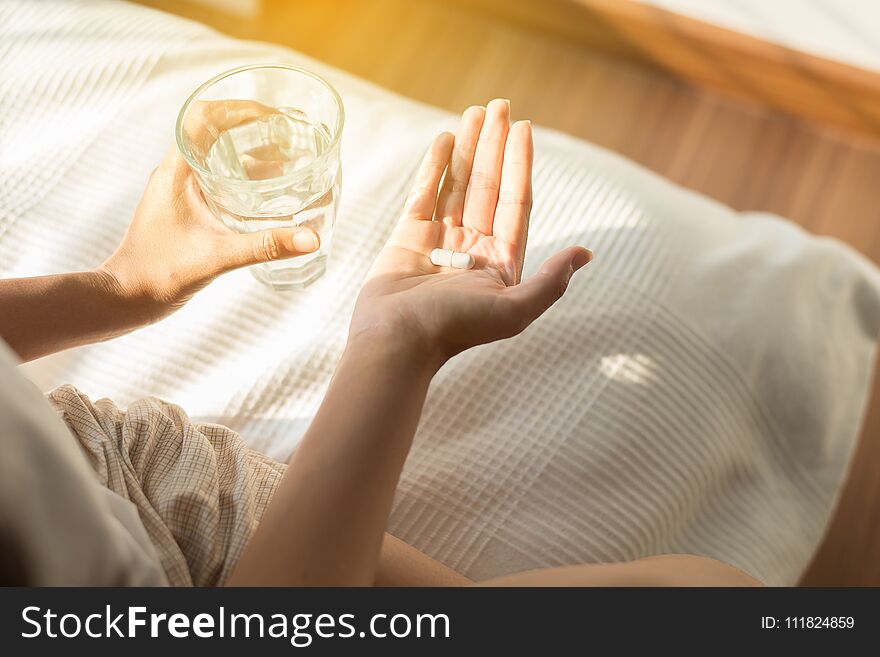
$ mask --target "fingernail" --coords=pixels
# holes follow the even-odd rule
[[[317,234],[307,228],[298,228],[293,234],[293,244],[296,251],[303,253],[307,253],[315,251],[319,248],[320,244]]]
[[[590,262],[593,255],[591,250],[583,249],[575,255],[571,262],[572,271],[576,271]]]

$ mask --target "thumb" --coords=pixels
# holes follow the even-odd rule
[[[220,267],[224,271],[259,263],[290,258],[315,252],[320,248],[320,239],[317,233],[305,226],[299,226],[292,228],[278,228],[252,233],[246,233],[230,235],[224,240],[221,257]]]
[[[542,314],[564,294],[572,274],[592,260],[592,252],[582,247],[577,246],[566,248],[550,257],[541,267],[538,272],[519,284],[509,288],[507,293],[518,308],[518,312],[528,325]]]

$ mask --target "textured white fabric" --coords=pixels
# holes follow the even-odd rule
[[[579,242],[595,250],[595,260],[574,282],[563,300],[521,336],[460,355],[436,376],[396,501],[389,530],[468,576],[485,577],[540,566],[627,559],[660,552],[688,552],[716,556],[771,584],[794,583],[811,556],[829,516],[863,413],[880,317],[877,270],[842,244],[813,238],[787,222],[761,215],[742,215],[677,187],[608,152],[548,130],[536,130],[535,202],[525,274],[560,247]],[[122,405],[149,394],[172,400],[194,416],[229,424],[257,448],[281,459],[291,452],[318,406],[343,344],[353,300],[372,257],[386,238],[423,150],[437,131],[456,127],[454,116],[390,94],[286,49],[226,39],[198,25],[122,3],[5,2],[0,9],[0,275],[29,275],[95,266],[111,251],[126,227],[150,171],[172,144],[177,110],[192,89],[219,71],[249,62],[283,61],[316,69],[340,89],[346,108],[343,197],[328,274],[305,291],[279,295],[261,286],[244,271],[223,276],[168,321],[112,342],[71,351],[26,367],[44,390],[69,381],[93,397],[107,395]]]

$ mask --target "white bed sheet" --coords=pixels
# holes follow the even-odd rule
[[[593,248],[596,257],[558,305],[519,338],[473,350],[450,363],[435,379],[397,497],[389,529],[403,539],[471,577],[487,577],[540,566],[629,559],[662,552],[696,552],[730,562],[770,584],[793,584],[806,565],[828,520],[863,413],[880,319],[878,270],[840,243],[813,238],[788,222],[761,215],[743,215],[679,188],[609,152],[540,127],[536,132],[535,199],[526,274],[559,248],[577,242]],[[176,111],[194,87],[217,72],[249,62],[283,61],[316,69],[340,89],[346,108],[343,197],[328,274],[306,291],[280,295],[261,286],[244,271],[223,276],[167,321],[115,341],[69,351],[24,367],[44,390],[64,382],[123,404],[150,394],[176,402],[192,415],[234,427],[256,448],[282,459],[291,452],[318,406],[342,347],[353,300],[371,259],[387,236],[421,153],[433,135],[456,124],[454,116],[376,88],[288,49],[227,39],[201,26],[126,3],[56,1],[0,4],[0,276],[31,275],[91,267],[101,262],[121,237],[152,168],[172,145]]]

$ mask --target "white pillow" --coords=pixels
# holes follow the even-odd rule
[[[698,553],[724,560],[771,584],[794,584],[821,537],[838,491],[864,409],[880,316],[880,276],[871,264],[840,243],[811,237],[790,223],[764,215],[743,215],[675,186],[613,154],[562,134],[536,130],[535,200],[526,275],[558,248],[579,242],[595,250],[595,261],[576,277],[565,298],[522,336],[460,355],[440,372],[433,386],[391,518],[391,532],[467,575],[482,578],[540,566],[629,559],[662,552]],[[178,402],[194,416],[227,423],[255,446],[281,459],[290,453],[316,410],[342,347],[353,301],[370,261],[387,236],[421,153],[438,130],[455,128],[455,116],[390,94],[286,49],[228,39],[194,24],[132,5],[5,2],[0,10],[4,73],[9,91],[0,97],[0,123],[8,126],[0,156],[0,275],[29,275],[95,266],[109,253],[125,229],[150,171],[171,145],[177,109],[195,86],[222,70],[249,62],[284,61],[316,69],[340,89],[346,106],[343,198],[328,275],[305,291],[278,295],[240,271],[217,280],[171,319],[120,340],[67,352],[25,368],[44,389],[66,382],[123,404],[149,394]]]

